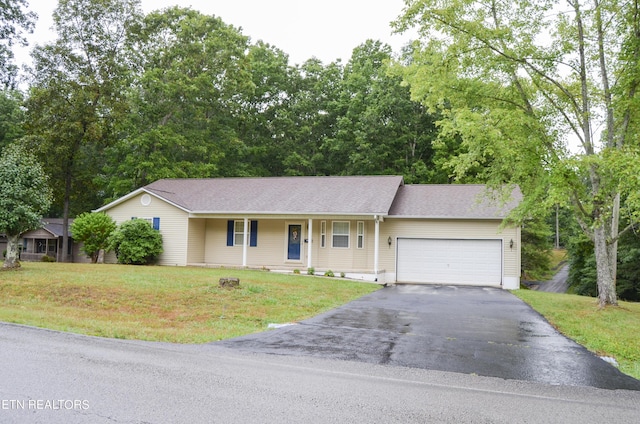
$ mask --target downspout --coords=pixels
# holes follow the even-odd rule
[[[379,215],[374,215],[375,230],[374,243],[374,267],[375,281],[379,280],[378,279],[379,265],[379,238],[380,234],[379,227]]]
[[[247,266],[247,247],[249,242],[248,233],[249,220],[245,216],[244,220],[243,235],[243,251],[242,266],[245,267]]]
[[[308,241],[307,245],[308,253],[308,263],[307,267],[308,269],[313,267],[312,262],[312,243],[313,225],[313,221],[310,217],[308,220],[308,232],[307,237],[306,237]]]

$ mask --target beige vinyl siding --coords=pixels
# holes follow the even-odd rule
[[[276,267],[295,268],[306,270],[308,263],[309,248],[313,248],[312,257],[312,266],[320,270],[330,269],[336,272],[357,270],[366,271],[373,271],[374,227],[373,221],[365,221],[364,248],[357,250],[357,220],[348,220],[350,224],[350,248],[331,248],[331,231],[333,219],[327,218],[314,218],[312,224],[313,234],[309,238],[308,231],[308,218],[302,219],[263,219],[254,217],[258,222],[257,247],[247,246],[247,266],[272,268]],[[242,266],[243,246],[227,246],[227,221],[233,218],[223,219],[206,219],[204,263],[215,265]],[[299,224],[302,228],[301,259],[297,261],[287,260],[287,232],[289,224]],[[320,222],[323,220],[327,221],[327,243],[325,248],[320,248]],[[335,221],[348,221],[342,218]]]
[[[257,246],[247,246],[247,266],[256,267],[270,267],[280,265],[284,265],[286,257],[286,229],[284,220],[275,220],[254,218],[258,223]],[[230,219],[206,219],[206,244],[205,263],[212,264],[238,266],[242,266],[243,245],[227,246],[227,223]],[[301,221],[291,222],[303,224],[303,238],[305,238],[305,222]]]
[[[520,259],[517,246],[520,242],[520,229],[516,227],[499,228],[502,221],[496,220],[479,220],[475,221],[463,220],[446,220],[400,219],[386,218],[384,222],[380,224],[380,268],[389,272],[394,272],[396,260],[396,241],[398,237],[422,238],[459,239],[501,239],[503,243],[503,268],[505,277],[518,277],[520,273]],[[510,239],[514,239],[514,248],[510,250],[509,245]],[[392,247],[388,247],[387,240],[390,235],[392,239]]]
[[[205,254],[204,261],[209,264],[224,265],[231,265],[240,266],[242,263],[242,246],[226,246],[227,234],[227,219],[207,219],[205,229]]]
[[[188,223],[188,214],[184,211],[166,202],[155,197],[151,196],[151,203],[146,206],[142,205],[140,200],[143,194],[140,194],[107,210],[106,213],[109,215],[119,224],[131,219],[132,217],[143,218],[147,218],[160,217],[160,232],[163,238],[163,248],[164,252],[160,255],[158,264],[162,265],[174,265],[183,266],[187,264],[187,238],[189,226]],[[111,254],[106,260],[112,261],[116,258]]]
[[[334,219],[327,217],[320,219],[314,219],[313,224],[313,242],[312,246],[313,250],[312,257],[313,266],[321,270],[331,269],[335,273],[351,271],[373,271],[374,233],[374,221],[370,219],[368,220],[359,219],[355,220],[339,219]],[[345,222],[349,222],[349,248],[332,247],[333,225],[334,221]],[[357,248],[357,221],[364,221],[364,248]],[[321,233],[321,221],[326,221],[326,244],[324,248],[320,247]]]
[[[253,266],[275,266],[287,263],[298,267],[303,268],[306,245],[303,241],[301,244],[301,261],[286,261],[287,243],[287,224],[302,224],[302,229],[301,240],[307,239],[306,232],[306,221],[297,220],[293,221],[258,219],[257,247],[248,247],[247,254],[247,262]]]
[[[206,230],[206,219],[190,219],[189,222],[187,259],[187,263],[192,264],[199,264],[205,262],[205,252]]]
[[[505,266],[505,277],[520,277],[521,273],[521,227],[511,227],[505,229],[503,232],[505,243],[504,242]],[[514,242],[513,250],[509,246],[509,242],[512,238]]]

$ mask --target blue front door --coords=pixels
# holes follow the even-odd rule
[[[298,224],[294,225],[288,225],[288,254],[287,258],[290,260],[300,260],[300,251],[301,241],[300,243],[301,235],[301,225]]]

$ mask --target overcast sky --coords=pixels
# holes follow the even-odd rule
[[[144,13],[175,5],[192,8],[208,15],[216,15],[226,23],[242,28],[242,33],[250,37],[253,41],[262,40],[279,48],[289,55],[290,64],[299,64],[312,57],[317,57],[326,64],[339,58],[346,62],[350,57],[353,49],[368,39],[380,40],[391,45],[396,53],[408,41],[409,36],[391,35],[390,23],[400,15],[404,4],[403,0],[229,0],[141,0]],[[58,2],[50,0],[28,0],[30,10],[35,11],[39,16],[36,30],[30,38],[30,45],[47,43],[54,36],[50,29],[52,25],[51,15]],[[28,50],[16,54],[18,62],[28,60]]]

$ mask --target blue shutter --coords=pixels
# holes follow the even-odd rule
[[[234,221],[232,220],[228,220],[227,229],[227,246],[233,246],[234,244]]]
[[[154,230],[159,230],[160,228],[160,218],[158,217],[154,217],[153,220],[153,226]]]
[[[256,247],[257,245],[257,237],[258,225],[258,221],[252,220],[250,226],[250,246],[252,247]]]

